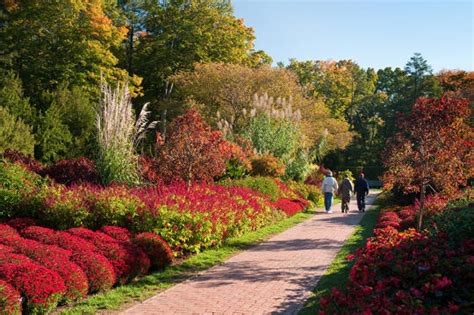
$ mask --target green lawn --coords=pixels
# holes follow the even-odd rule
[[[74,306],[62,308],[58,310],[60,314],[93,314],[100,310],[109,309],[119,309],[123,308],[128,304],[145,299],[156,294],[157,291],[166,289],[184,280],[197,273],[207,269],[227,259],[238,252],[267,239],[273,235],[280,233],[289,228],[313,216],[315,212],[309,211],[299,213],[289,218],[287,218],[277,223],[239,237],[229,239],[223,246],[214,249],[210,249],[189,258],[179,264],[169,267],[164,271],[151,274],[133,283],[115,288],[102,294],[96,294]]]
[[[347,282],[350,270],[353,262],[347,261],[346,257],[350,254],[354,254],[357,249],[365,245],[367,238],[373,235],[373,230],[382,204],[385,204],[386,200],[385,196],[383,194],[378,197],[375,205],[368,210],[362,219],[359,226],[355,230],[342,247],[329,267],[314,289],[313,294],[309,299],[304,308],[298,313],[301,315],[317,314],[318,310],[320,297],[327,293],[332,287],[343,288]]]

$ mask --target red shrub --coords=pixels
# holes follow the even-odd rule
[[[73,228],[68,230],[71,234],[91,241],[99,250],[101,254],[108,258],[114,268],[119,283],[125,283],[140,274],[146,273],[148,271],[150,264],[148,257],[137,247],[121,243],[109,236],[101,232],[96,232],[83,228]]]
[[[0,308],[1,314],[8,315],[21,314],[22,310],[21,303],[21,297],[19,292],[14,288],[6,282],[0,279]]]
[[[22,231],[22,235],[27,238],[35,240],[45,244],[56,245],[64,249],[74,252],[92,251],[97,252],[98,250],[91,242],[75,236],[63,231],[55,231],[51,229],[46,228],[37,226],[29,227]]]
[[[74,253],[71,257],[71,260],[79,266],[84,272],[87,276],[89,288],[90,293],[105,291],[111,288],[117,280],[114,270],[113,266],[107,258],[100,254],[88,251]]]
[[[29,171],[36,173],[40,173],[42,169],[42,165],[33,158],[15,150],[8,149],[3,152],[3,157],[7,160],[13,163],[20,163],[26,166]]]
[[[76,301],[82,299],[87,295],[88,289],[88,279],[86,275],[82,269],[76,264],[70,260],[62,259],[54,259],[42,258],[37,260],[40,264],[48,268],[48,269],[56,272],[63,278],[66,289],[62,301],[68,303],[72,301]]]
[[[127,229],[115,226],[105,226],[101,228],[101,231],[116,240],[126,243],[130,243],[131,241],[132,233],[128,230]]]
[[[11,238],[20,237],[20,236],[16,230],[8,225],[0,224],[0,241],[1,243],[3,239],[7,239]]]
[[[416,214],[416,212],[414,208],[412,207],[406,207],[401,210],[400,210],[398,214],[401,219],[404,220],[408,218],[414,217]]]
[[[57,273],[37,264],[28,263],[16,264],[7,264],[0,265],[0,278],[6,281],[21,293],[26,299],[26,313],[31,314],[45,314],[54,309],[66,289],[63,279]]]
[[[28,217],[23,218],[19,217],[21,218],[14,218],[7,221],[6,224],[14,228],[19,231],[20,231],[30,226],[33,226],[37,224],[36,220],[31,218],[26,218]]]
[[[156,270],[157,269],[161,269],[167,266],[172,263],[173,258],[173,254],[171,249],[167,243],[158,235],[154,233],[147,232],[141,233],[135,236],[134,243],[138,246],[147,254],[150,259],[151,263],[151,267]]]
[[[461,244],[453,245],[445,234],[430,236],[411,229],[399,232],[392,228],[376,230],[375,237],[368,239],[366,246],[357,251],[357,258],[350,272],[350,279],[345,291],[339,291],[334,288],[330,296],[322,298],[320,302],[322,313],[333,314],[447,314],[468,312],[472,307],[469,302],[474,285],[474,272],[468,258],[474,256],[474,247],[465,246]]]
[[[170,125],[169,132],[167,136],[166,141],[162,146],[159,142],[158,169],[159,173],[165,181],[170,182],[181,179],[187,182],[196,181],[211,181],[225,172],[226,168],[225,162],[231,156],[232,152],[226,150],[231,147],[225,145],[227,141],[223,139],[221,131],[211,131],[211,129],[196,110],[190,109],[184,115],[177,117]]]
[[[68,160],[61,160],[50,166],[46,167],[42,170],[42,175],[46,175],[53,179],[58,183],[70,186],[70,185],[74,184],[85,183],[99,183],[99,176],[96,170],[94,162],[84,157]]]
[[[3,241],[3,243],[10,246],[14,248],[16,252],[23,254],[35,260],[48,259],[64,260],[68,260],[72,253],[71,251],[63,249],[57,246],[53,245],[49,245],[43,244],[37,241],[23,238],[19,237],[14,239]]]
[[[155,184],[160,182],[160,179],[156,170],[157,170],[157,163],[156,159],[151,157],[145,156],[140,156],[138,162],[139,166],[139,170],[141,178],[147,183]]]
[[[307,205],[307,202],[301,199],[300,199],[279,198],[274,204],[274,206],[285,213],[289,216],[295,215],[295,214],[304,210]]]
[[[14,249],[12,247],[1,244],[0,245],[0,254],[6,253],[13,252]]]
[[[13,264],[32,263],[36,263],[35,261],[24,255],[11,252],[0,252],[0,264],[4,264],[8,263]]]

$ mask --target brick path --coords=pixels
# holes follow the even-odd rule
[[[121,314],[292,314],[296,314],[302,306],[346,239],[351,233],[362,217],[356,210],[345,215],[340,212],[340,205],[335,205],[333,214],[327,214],[319,210],[313,217],[262,243],[232,257],[224,263],[208,270],[153,297],[126,310]],[[374,200],[374,195],[369,195],[368,204]],[[351,204],[351,209],[356,209],[355,200]]]

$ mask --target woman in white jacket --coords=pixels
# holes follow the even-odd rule
[[[328,170],[327,175],[322,182],[321,191],[323,192],[324,196],[324,201],[325,205],[326,213],[332,213],[331,207],[334,194],[338,189],[338,185],[337,180],[333,177],[332,176],[332,172]]]

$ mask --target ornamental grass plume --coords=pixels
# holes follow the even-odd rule
[[[98,150],[97,165],[97,169],[102,178],[104,184],[116,183],[123,184],[136,184],[139,180],[137,160],[138,158],[135,152],[137,146],[145,136],[146,132],[156,126],[156,121],[149,123],[148,119],[149,111],[147,110],[148,104],[144,105],[136,121],[132,108],[131,97],[128,86],[128,81],[122,84],[118,83],[114,89],[103,80],[101,80],[100,88],[101,90],[101,96],[96,121]]]

